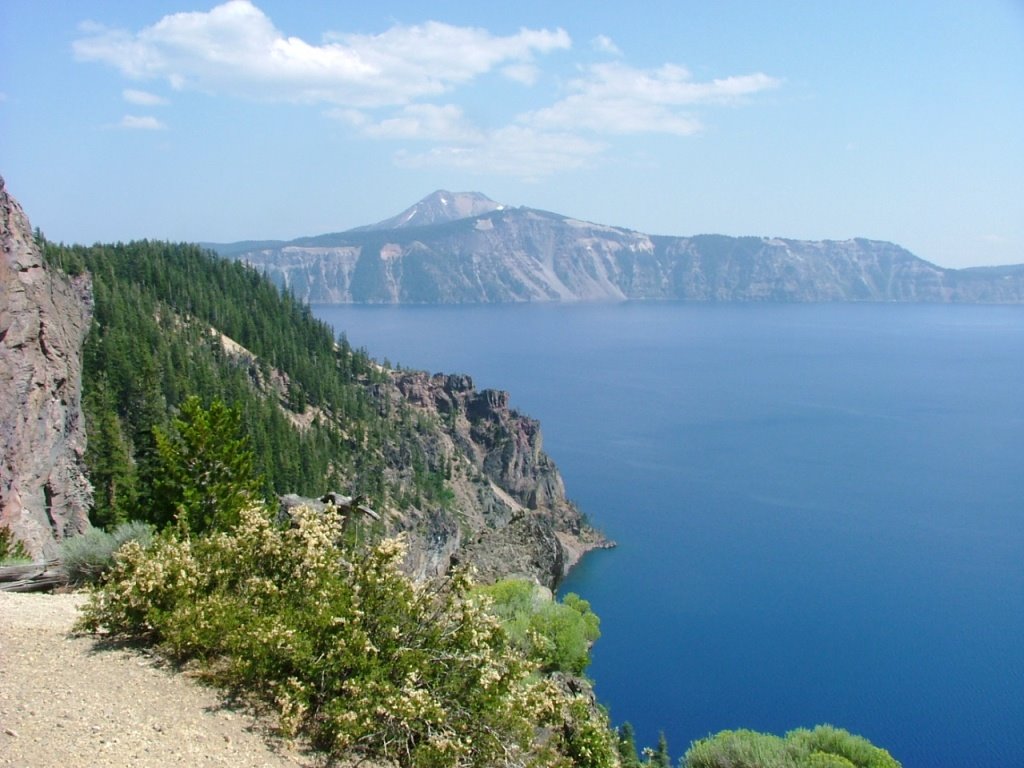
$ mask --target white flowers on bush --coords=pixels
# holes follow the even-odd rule
[[[484,600],[470,594],[470,581],[463,571],[429,584],[414,585],[398,568],[407,550],[401,537],[366,547],[342,547],[342,520],[336,515],[299,510],[291,527],[279,527],[263,509],[243,510],[236,528],[191,539],[164,534],[149,548],[125,546],[106,584],[93,593],[81,623],[84,628],[152,639],[176,657],[211,661],[207,673],[217,681],[261,694],[278,708],[285,732],[306,734],[317,746],[332,753],[351,752],[390,759],[403,766],[611,765],[616,761],[606,720],[538,674],[536,665],[511,643]],[[540,726],[548,736],[543,747],[535,741]]]

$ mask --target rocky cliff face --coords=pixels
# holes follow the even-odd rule
[[[469,204],[444,206],[431,196],[399,216],[371,227],[261,247],[221,246],[217,250],[253,265],[310,303],[460,303],[650,299],[713,301],[833,301],[1024,302],[1024,267],[989,270],[947,270],[929,263],[891,243],[858,239],[843,241],[805,241],[775,238],[718,236],[662,237],[594,224],[538,210],[497,206],[478,209]]]
[[[80,406],[81,348],[91,320],[91,286],[87,276],[70,279],[45,267],[27,219],[19,204],[8,193],[0,178],[0,404],[0,436],[4,455],[0,468],[0,524],[8,527],[34,557],[54,557],[58,541],[89,528],[88,513],[92,492],[84,470],[85,430]]]
[[[540,423],[509,408],[507,392],[492,390],[477,391],[469,376],[392,371],[391,382],[380,395],[396,408],[411,407],[424,426],[416,437],[428,465],[445,467],[453,497],[444,507],[418,509],[393,519],[392,531],[403,530],[410,538],[409,570],[418,577],[440,573],[456,562],[471,563],[481,579],[488,581],[507,576],[521,576],[553,588],[587,550],[611,545],[586,523],[580,511],[566,497],[562,477],[550,457],[544,452]]]
[[[476,389],[470,376],[379,368],[379,376],[360,382],[377,412],[386,420],[401,426],[373,458],[373,472],[389,490],[385,504],[372,511],[361,501],[336,491],[316,500],[288,494],[282,498],[282,513],[302,504],[323,511],[327,502],[343,498],[341,513],[362,525],[381,526],[385,535],[405,534],[409,545],[404,569],[417,580],[443,574],[456,564],[471,565],[478,580],[488,582],[507,577],[526,578],[553,589],[587,551],[614,545],[588,524],[579,509],[567,499],[563,480],[555,463],[544,451],[540,423],[510,407],[508,392]],[[257,388],[283,403],[289,402],[287,377],[271,368],[269,377],[261,374],[258,358],[226,337],[220,339],[227,353],[244,364]],[[447,491],[440,499],[419,493],[416,489],[428,474]],[[309,410],[296,421],[304,425],[327,414]]]

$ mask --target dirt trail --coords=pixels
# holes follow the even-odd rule
[[[314,758],[272,738],[267,727],[245,712],[226,708],[218,693],[167,667],[156,658],[139,651],[103,648],[93,638],[68,636],[83,596],[78,594],[0,594],[0,765],[24,768],[53,768],[135,766],[150,768],[166,766],[235,766],[277,768],[319,765]]]

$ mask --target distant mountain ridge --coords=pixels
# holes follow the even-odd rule
[[[394,217],[357,229],[282,242],[272,241],[211,245],[221,255],[247,262],[309,303],[462,303],[649,300],[818,302],[884,301],[1024,303],[1024,265],[953,270],[936,266],[889,242],[862,239],[814,241],[776,238],[700,235],[689,237],[649,235],[623,228],[600,225],[541,210],[504,206],[479,193],[437,191]]]

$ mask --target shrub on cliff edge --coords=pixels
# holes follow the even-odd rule
[[[404,554],[403,542],[391,539],[371,548],[341,546],[341,521],[335,516],[301,511],[293,528],[278,527],[264,509],[243,509],[237,528],[181,538],[168,529],[147,550],[131,542],[119,551],[116,566],[86,604],[79,628],[154,642],[177,659],[203,662],[213,681],[262,696],[277,708],[285,732],[306,734],[317,747],[337,756],[348,753],[389,759],[407,767],[550,765],[609,766],[615,763],[612,735],[603,714],[534,673],[536,668],[509,640],[484,600],[471,595],[465,573],[423,584],[414,584],[397,568]]]
[[[694,743],[684,757],[681,768],[900,768],[900,764],[885,750],[874,746],[867,739],[828,725],[820,725],[812,730],[800,729],[789,732],[783,737],[746,730],[724,731]]]
[[[573,593],[567,594],[561,602],[554,600],[548,591],[529,581],[518,579],[505,579],[492,585],[477,587],[478,594],[487,596],[491,602],[491,612],[500,619],[506,632],[514,643],[546,672],[565,672],[581,676],[590,662],[590,647],[600,636],[598,616],[592,611],[589,603]]]

